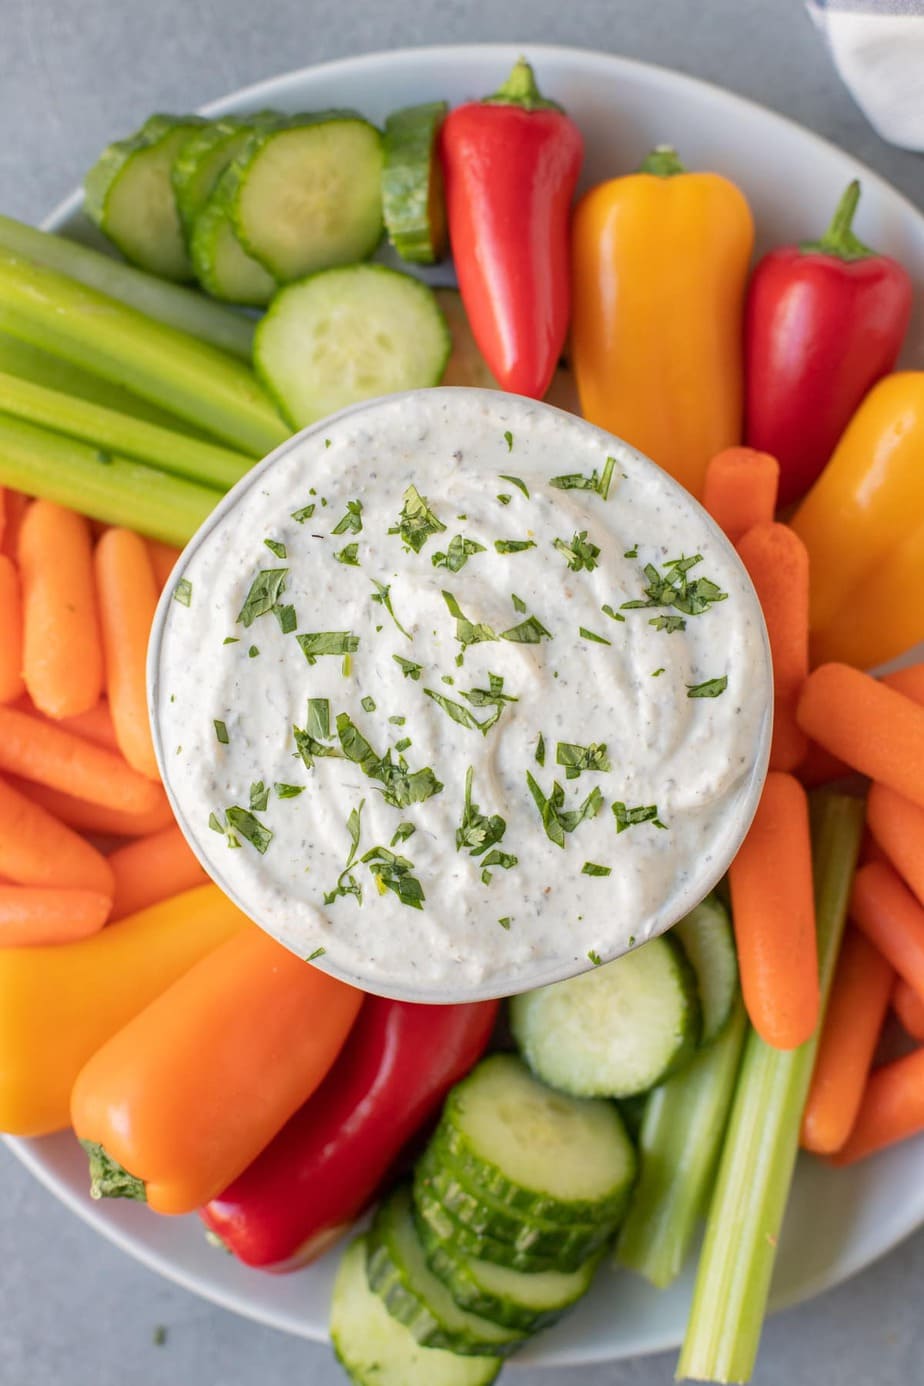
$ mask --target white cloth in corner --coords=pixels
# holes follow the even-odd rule
[[[911,150],[924,151],[924,0],[806,0],[813,19],[826,36],[837,71],[877,133],[888,142]]]

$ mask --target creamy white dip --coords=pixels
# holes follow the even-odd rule
[[[723,872],[746,827],[765,765],[770,707],[769,655],[757,601],[732,547],[688,494],[649,461],[602,431],[542,404],[483,390],[439,389],[392,397],[342,414],[289,442],[238,486],[186,552],[172,596],[166,595],[152,652],[152,712],[165,780],[184,830],[208,870],[254,919],[294,951],[375,992],[434,1000],[516,992],[609,959],[662,930],[699,900]]]

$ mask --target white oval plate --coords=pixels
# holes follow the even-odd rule
[[[632,169],[655,143],[676,142],[688,167],[711,167],[738,182],[751,202],[758,228],[758,250],[821,233],[846,183],[859,173],[865,189],[856,230],[866,242],[902,260],[916,282],[916,310],[904,358],[904,364],[924,367],[924,216],[884,181],[833,146],[787,120],[727,92],[674,72],[611,56],[570,49],[525,45],[545,93],[563,104],[578,121],[586,138],[585,185]],[[35,1141],[8,1140],[9,1147],[54,1194],[109,1239],[158,1272],[230,1310],[307,1339],[325,1340],[330,1287],[338,1253],[290,1276],[269,1276],[246,1268],[206,1245],[198,1218],[157,1218],[135,1203],[91,1203],[84,1155],[69,1132]],[[773,1286],[775,1309],[809,1297],[861,1270],[924,1222],[924,1136],[850,1169],[835,1171],[803,1157],[798,1166]],[[207,115],[250,111],[269,106],[291,110],[351,105],[378,122],[400,105],[440,98],[456,103],[488,93],[499,85],[522,49],[505,45],[473,45],[374,54],[295,72],[236,93],[204,109]],[[692,1269],[667,1292],[656,1292],[626,1273],[603,1271],[592,1293],[563,1323],[538,1338],[516,1361],[557,1367],[613,1360],[675,1347],[682,1339],[691,1290]],[[48,226],[92,240],[76,193],[49,218]]]

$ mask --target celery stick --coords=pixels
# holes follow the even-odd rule
[[[802,1115],[817,1048],[817,1035],[794,1051],[777,1051],[749,1032],[707,1224],[686,1335],[677,1368],[677,1377],[724,1383],[748,1381],[755,1365],[779,1236],[797,1154]],[[813,857],[822,1011],[827,1001],[841,939],[865,814],[862,801],[839,795],[821,795],[813,805]]]
[[[130,389],[244,451],[260,456],[275,447],[291,434],[248,368],[241,362],[214,347],[55,272],[0,250],[0,329]]]
[[[617,1258],[621,1264],[645,1277],[658,1288],[665,1288],[680,1274],[692,1245],[699,1218],[707,1206],[738,1073],[747,1024],[740,996],[718,1037],[686,1067],[652,1092],[647,1102],[639,1140],[640,1176],[618,1243]]]
[[[33,261],[120,301],[155,319],[191,334],[250,362],[254,325],[253,321],[191,289],[172,284],[73,240],[40,230],[0,215],[0,249]]]
[[[227,491],[254,465],[251,458],[208,442],[203,442],[82,400],[60,391],[52,390],[0,372],[0,415],[7,414],[149,464],[162,470]]]
[[[76,510],[102,522],[132,528],[147,536],[183,547],[221,498],[221,492],[119,457],[8,416],[0,415],[0,486],[8,486]]]

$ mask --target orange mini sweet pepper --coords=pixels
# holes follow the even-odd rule
[[[188,1213],[208,1203],[236,1179],[316,1089],[338,1055],[359,1010],[363,993],[306,963],[255,926],[249,926],[195,966],[105,1044],[82,1069],[74,1085],[71,1108],[74,1130],[89,1152],[93,1196],[120,1196],[146,1200],[155,1211],[170,1214]]]
[[[733,183],[711,172],[686,172],[673,150],[662,146],[651,154],[637,173],[607,181],[588,191],[575,208],[572,233],[572,357],[584,417],[643,451],[699,498],[709,458],[741,440],[743,425],[743,314],[747,273],[753,242],[753,220],[745,197]]]

